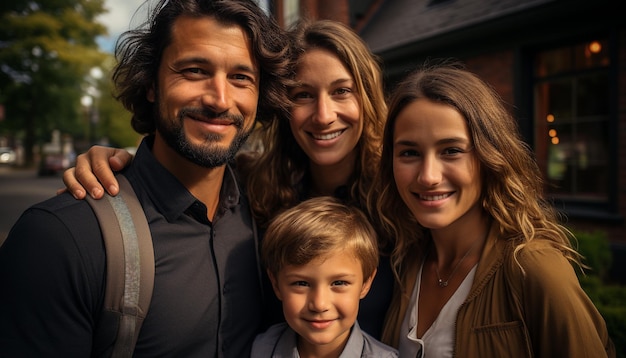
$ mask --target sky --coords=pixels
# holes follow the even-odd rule
[[[96,19],[107,27],[109,35],[105,37],[101,37],[96,40],[103,51],[113,53],[115,43],[120,34],[129,29],[137,26],[146,19],[146,15],[145,11],[146,7],[144,3],[145,0],[105,0],[105,7],[110,11]],[[260,0],[259,3],[263,9],[267,8],[268,0]],[[147,0],[154,6],[159,0]],[[142,4],[144,4],[141,8],[144,11],[139,11],[133,20],[133,17]]]
[[[108,52],[113,52],[115,42],[121,33],[138,24],[145,19],[145,13],[138,12],[138,18],[133,19],[133,16],[144,0],[105,0],[105,6],[109,12],[96,19],[107,27],[109,35],[105,37],[100,37],[96,40],[102,50]],[[131,20],[133,20],[132,25],[131,27]]]

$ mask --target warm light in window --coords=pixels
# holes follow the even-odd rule
[[[548,120],[546,121],[550,123],[554,122],[554,115],[550,114],[548,114],[546,118]]]
[[[594,41],[590,43],[588,47],[590,52],[596,54],[600,52],[602,48],[601,44],[597,41]]]
[[[558,137],[555,137],[551,138],[551,143],[556,145],[557,144],[559,143],[559,139]]]
[[[549,132],[549,136],[554,138],[555,136],[556,138],[557,133],[558,132],[554,129],[550,129]]]

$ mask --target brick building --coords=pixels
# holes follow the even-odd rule
[[[601,230],[607,233],[616,254],[615,262],[622,262],[626,255],[626,24],[617,8],[617,1],[604,0],[320,0],[268,0],[268,6],[283,25],[287,26],[300,16],[335,19],[351,25],[382,59],[387,86],[391,87],[409,71],[428,59],[452,57],[460,60],[494,87],[508,104],[518,120],[524,136],[534,150],[547,182],[546,191],[555,204],[568,217],[568,227],[588,231]],[[620,277],[626,277],[626,265],[619,265]]]

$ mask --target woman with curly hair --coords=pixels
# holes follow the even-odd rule
[[[237,165],[243,175],[251,206],[260,229],[264,230],[270,220],[283,211],[309,198],[325,195],[334,196],[365,211],[367,196],[379,161],[381,137],[387,108],[383,91],[382,76],[378,61],[358,35],[341,23],[329,20],[309,21],[303,20],[290,31],[293,48],[294,83],[288,92],[291,108],[261,132],[263,151],[254,155],[240,155]],[[390,302],[393,280],[386,247],[381,249],[381,261],[371,290],[360,305],[359,321],[363,329],[379,339],[386,310]]]
[[[603,319],[579,284],[573,265],[582,269],[581,257],[570,245],[571,233],[559,223],[557,213],[544,197],[541,175],[530,148],[522,140],[515,120],[506,110],[497,94],[480,79],[457,64],[449,63],[424,68],[408,76],[396,89],[389,102],[389,113],[383,138],[382,159],[368,206],[393,247],[392,262],[398,281],[382,337],[383,342],[399,348],[400,357],[589,357],[614,356],[615,352]]]
[[[248,174],[246,180],[250,198],[260,227],[264,228],[277,213],[291,207],[309,197],[324,195],[338,196],[361,208],[365,207],[366,197],[380,157],[380,143],[387,109],[382,87],[382,76],[378,61],[359,37],[348,27],[338,22],[327,20],[310,22],[302,19],[290,32],[293,45],[294,85],[289,89],[290,109],[262,131],[264,152],[241,168],[243,174]]]

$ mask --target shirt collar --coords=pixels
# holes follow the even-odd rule
[[[143,190],[150,198],[157,210],[164,215],[167,220],[171,222],[183,215],[185,211],[194,205],[203,204],[195,198],[179,180],[157,161],[151,150],[154,142],[154,135],[143,138],[131,165],[125,173],[128,176],[133,177]],[[227,164],[220,193],[218,212],[222,212],[239,205],[241,194],[236,175],[231,166]]]
[[[287,327],[277,342],[275,349],[274,356],[279,357],[285,357],[298,358],[300,357],[297,349],[297,335],[295,331],[289,327]],[[355,323],[351,329],[350,335],[346,344],[339,358],[343,358],[354,357],[356,351],[359,355],[363,352],[364,342],[363,333],[360,329],[358,322],[355,321]]]
[[[353,357],[355,352],[362,353],[364,345],[364,340],[362,331],[360,329],[358,322],[355,321],[355,323],[352,328],[348,341],[345,347],[340,356],[340,358],[345,357]]]

